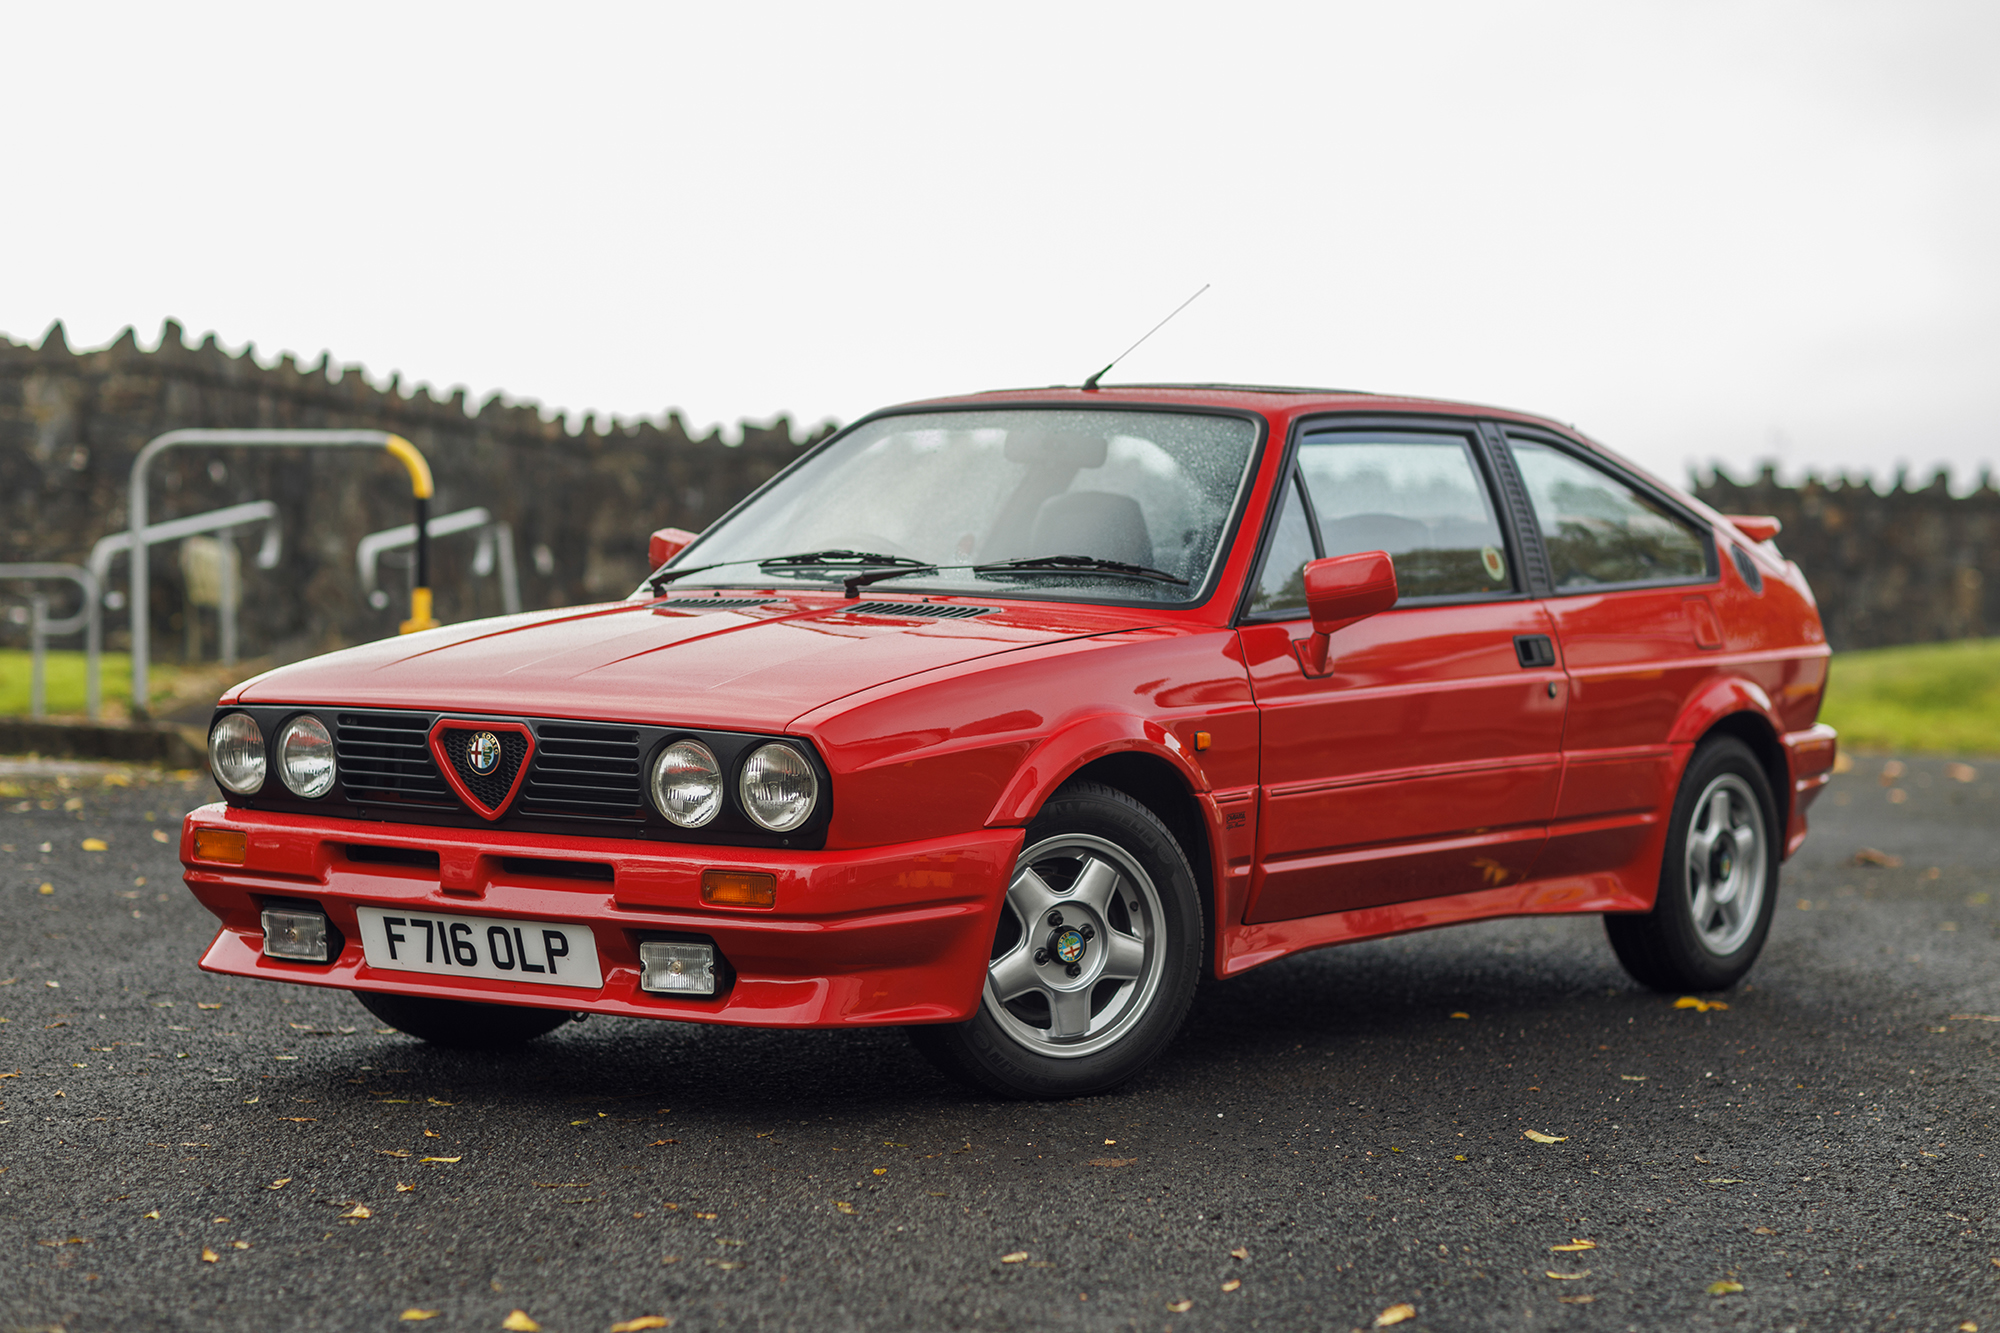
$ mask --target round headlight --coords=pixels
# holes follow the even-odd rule
[[[232,712],[217,721],[211,731],[209,741],[211,769],[219,785],[236,794],[254,794],[262,788],[266,774],[266,755],[263,735],[256,721],[246,713]]]
[[[692,740],[681,740],[667,747],[654,765],[651,785],[654,804],[667,819],[682,828],[698,828],[710,822],[718,812],[722,804],[723,778],[719,764],[708,747]]]
[[[740,795],[745,809],[757,823],[774,832],[785,832],[800,827],[811,815],[816,805],[818,781],[813,768],[798,750],[789,745],[772,743],[755,750],[743,767],[740,782]]]
[[[315,799],[323,796],[333,787],[336,771],[334,746],[331,736],[319,719],[309,714],[290,719],[281,730],[278,741],[281,777],[286,787],[300,797]]]

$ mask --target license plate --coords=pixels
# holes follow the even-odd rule
[[[447,915],[430,912],[357,907],[366,961],[374,969],[516,981],[552,986],[599,990],[602,984],[598,955],[590,927],[548,922]]]

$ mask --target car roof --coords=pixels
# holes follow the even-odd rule
[[[1091,390],[1069,385],[989,390],[968,394],[946,396],[902,404],[889,411],[902,411],[920,407],[957,407],[1030,403],[1067,406],[1116,405],[1200,406],[1292,415],[1330,410],[1492,416],[1534,423],[1576,434],[1575,429],[1540,414],[1445,399],[1368,392],[1348,389],[1221,383],[1143,383],[1100,386]]]

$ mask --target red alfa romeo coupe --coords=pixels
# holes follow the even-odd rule
[[[434,1043],[487,1046],[535,1038],[580,1012],[753,1026],[899,1025],[947,1070],[1003,1095],[1061,1098],[1110,1088],[1143,1069],[1177,1033],[1198,983],[1320,946],[1505,915],[1600,913],[1623,966],[1648,987],[1713,991],[1744,975],[1768,933],[1780,871],[1835,760],[1835,733],[1817,721],[1829,654],[1807,581],[1774,545],[1775,520],[1719,515],[1562,425],[1507,410],[1334,391],[1223,385],[1001,391],[897,407],[865,418],[809,451],[701,534],[655,533],[650,578],[624,601],[446,627],[332,653],[254,678],[222,697],[210,730],[211,767],[227,799],[189,814],[180,846],[188,886],[223,923],[200,966],[217,973],[347,989],[384,1022]]]

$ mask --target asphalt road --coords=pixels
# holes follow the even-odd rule
[[[780,1034],[594,1018],[503,1059],[437,1052],[380,1027],[345,994],[209,977],[194,968],[213,923],[179,885],[172,847],[153,838],[212,792],[205,779],[0,776],[0,1329],[395,1329],[405,1309],[441,1312],[423,1328],[497,1330],[515,1309],[557,1333],[659,1314],[681,1329],[1360,1329],[1407,1302],[1405,1329],[2000,1329],[2000,1020],[2000,990],[2000,761],[1965,783],[1930,759],[1885,782],[1866,756],[1817,808],[1813,838],[1788,870],[1766,957],[1724,1008],[1702,1013],[1628,983],[1591,918],[1483,924],[1290,959],[1202,993],[1186,1033],[1155,1071],[1118,1094],[1061,1105],[996,1104],[948,1086],[893,1032]],[[1863,845],[1902,859],[1899,868],[1851,864]]]

